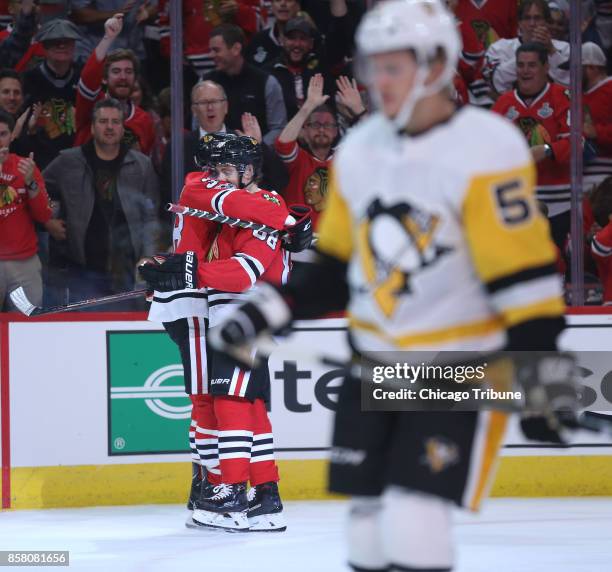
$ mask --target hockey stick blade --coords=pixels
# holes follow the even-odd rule
[[[31,303],[27,297],[23,288],[24,287],[19,287],[10,292],[10,298],[12,302],[17,308],[20,312],[28,316],[34,316],[40,313],[41,308],[38,307]]]
[[[42,308],[31,303],[22,287],[18,287],[9,294],[11,300],[20,312],[30,317],[32,317],[49,314],[67,312],[88,307],[92,307],[139,297],[147,294],[147,290],[143,289],[125,292],[101,297],[97,298],[84,300],[68,304]]]

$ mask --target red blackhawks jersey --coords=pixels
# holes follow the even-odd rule
[[[91,125],[92,113],[95,103],[106,96],[102,91],[102,85],[104,65],[104,60],[98,61],[94,50],[87,61],[82,71],[78,85],[75,110],[77,131],[74,145],[79,146],[91,139]],[[140,107],[129,102],[129,111],[124,121],[124,141],[131,147],[137,145],[138,150],[147,155],[151,153],[155,140],[155,129],[152,117]]]
[[[469,24],[484,45],[485,49],[500,38],[512,38],[517,36],[518,22],[518,0],[459,0],[455,13],[459,21]]]
[[[583,94],[583,103],[585,111],[585,121],[591,120],[597,130],[597,136],[595,141],[596,151],[596,156],[587,163],[584,168],[584,183],[585,189],[593,185],[597,185],[607,177],[612,175],[612,77],[607,77],[595,85]]]
[[[285,284],[288,279],[291,265],[289,253],[283,249],[280,238],[259,231],[222,225],[212,245],[209,262],[200,263],[198,267],[198,277],[199,285],[208,287],[209,321],[211,327],[217,325],[233,304],[245,298],[246,294],[259,279],[275,284]],[[285,209],[284,202],[280,196],[268,191],[259,190],[254,194],[261,197],[265,194],[272,196],[278,201],[279,208]]]
[[[604,303],[608,304],[612,304],[612,222],[610,222],[593,237],[591,245],[593,254],[597,265],[599,277],[603,286],[604,294]]]
[[[557,84],[548,83],[542,92],[528,104],[515,90],[507,92],[500,97],[493,107],[493,111],[505,116],[520,128],[531,147],[546,144],[551,146],[554,157],[544,159],[537,164],[537,198],[547,204],[550,217],[560,214],[570,209],[570,155],[569,124],[570,101],[567,89]]]
[[[472,103],[476,105],[490,105],[489,86],[482,73],[484,61],[485,49],[484,45],[470,24],[467,22],[459,21],[458,28],[462,41],[462,49],[460,58],[458,63],[457,70],[463,81],[467,90],[469,90],[469,99],[465,97],[465,103]]]
[[[230,238],[223,230],[230,227],[195,217],[176,215],[173,236],[174,251],[178,253],[194,251],[198,260],[200,289],[195,291],[191,289],[173,292],[155,292],[149,315],[150,321],[165,322],[193,316],[208,317],[209,296],[216,304],[219,292],[212,292],[207,288],[210,278],[217,285],[214,289],[242,292],[252,285],[251,279],[254,274],[258,278],[263,276],[258,265],[247,257],[253,249],[249,246],[243,256],[221,269],[224,274],[221,287],[215,277],[220,265],[214,268],[208,267],[202,275],[204,264],[223,256],[229,258],[227,244]],[[195,172],[187,175],[179,201],[181,205],[264,224],[280,230],[292,220],[282,200],[276,193],[260,190],[254,194],[213,178],[207,173]],[[273,272],[265,275],[266,281],[282,282],[282,272],[279,280],[275,280]],[[246,229],[245,234],[254,232]],[[224,298],[233,298],[230,294]]]
[[[283,142],[277,139],[274,144],[276,152],[286,165],[289,175],[289,182],[282,194],[288,204],[306,204],[312,208],[312,219],[313,229],[316,229],[322,210],[316,211],[316,203],[310,198],[315,196],[326,198],[329,178],[328,171],[332,158],[332,154],[323,162],[298,144],[297,141]]]
[[[46,223],[51,217],[51,211],[49,205],[49,199],[45,189],[44,181],[37,167],[34,172],[34,178],[40,190],[32,200],[28,195],[23,177],[17,167],[22,158],[14,154],[9,154],[0,167],[0,260],[20,260],[35,256],[38,245],[35,229],[34,222]]]

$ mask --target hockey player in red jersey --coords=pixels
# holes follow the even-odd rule
[[[554,243],[562,250],[570,226],[570,186],[569,95],[565,87],[550,82],[548,78],[548,55],[544,47],[536,43],[526,43],[519,47],[516,54],[517,68],[517,88],[502,95],[495,104],[492,110],[506,117],[520,128],[526,138],[537,166],[537,198],[547,205]]]
[[[180,350],[184,369],[185,388],[193,404],[189,438],[192,460],[192,484],[187,508],[193,511],[195,499],[199,497],[208,484],[207,471],[219,474],[216,463],[209,463],[205,432],[209,412],[207,348],[206,343],[206,331],[208,324],[208,294],[205,288],[163,292],[155,292],[149,315],[149,320],[163,323],[165,328]],[[302,206],[302,212],[292,210],[296,216],[287,215],[287,210],[274,202],[263,200],[255,195],[228,183],[219,181],[209,170],[211,145],[227,138],[225,134],[206,135],[200,142],[195,159],[203,171],[188,173],[179,201],[182,205],[267,225],[279,230],[288,231],[285,247],[290,250],[300,251],[310,242],[311,231],[303,232],[304,226],[308,224],[308,217],[303,215],[307,208]],[[174,253],[196,252],[198,259],[204,260],[208,256],[218,225],[209,221],[178,214],[175,218],[173,233]],[[192,522],[189,515],[188,526]]]
[[[197,390],[203,392],[194,401],[194,409],[199,409],[193,439],[198,454],[208,468],[208,480],[214,487],[204,487],[204,497],[195,501],[194,523],[216,527],[261,530],[281,530],[285,528],[277,485],[278,471],[274,462],[272,432],[265,405],[269,392],[268,364],[253,370],[245,370],[221,354],[212,353],[200,342],[200,362],[208,361],[207,375],[199,375]],[[279,284],[286,282],[290,264],[289,257],[278,238],[255,231],[208,223],[198,220],[204,227],[189,229],[187,220],[174,229],[178,253],[160,265],[150,264],[141,269],[142,276],[171,304],[177,302],[177,291],[195,292],[198,287],[207,289],[209,327],[213,328],[232,303],[244,298],[244,293],[260,278]],[[193,174],[181,197],[181,202],[190,206],[208,208],[224,213],[238,196],[247,206],[252,220],[257,215],[265,223],[284,224],[289,214],[280,195],[259,189],[256,184],[261,168],[260,146],[252,138],[226,134],[207,136],[210,145],[208,162],[216,167],[217,180],[205,176],[198,182]],[[165,325],[172,337],[187,352],[187,345],[173,326]],[[248,502],[246,492],[246,480],[251,482],[253,494]],[[307,230],[308,221],[303,218],[295,226]],[[300,249],[306,244],[300,239],[291,248]],[[199,338],[207,324],[199,325]],[[184,250],[193,246],[196,253]]]

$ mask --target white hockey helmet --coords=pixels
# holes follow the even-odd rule
[[[446,58],[445,67],[435,84],[427,87],[419,86],[411,99],[413,107],[417,99],[436,92],[451,84],[454,76],[462,45],[453,14],[449,12],[442,0],[383,0],[363,17],[356,34],[356,41],[359,57],[366,58],[372,55],[403,50],[410,50],[414,52],[420,71],[420,78],[423,84],[432,61],[442,49]],[[400,114],[402,119],[409,120],[411,110]]]

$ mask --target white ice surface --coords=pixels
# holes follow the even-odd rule
[[[343,532],[346,502],[287,502],[286,511],[289,527],[286,533],[228,533],[217,531],[188,530],[184,526],[185,508],[174,505],[14,511],[0,512],[0,550],[70,550],[70,567],[53,569],[119,572],[123,571],[232,572],[327,572],[346,571]],[[612,498],[591,498],[587,499],[492,499],[478,517],[457,511],[455,533],[458,550],[457,572],[612,572]],[[20,566],[19,570],[42,570]]]

